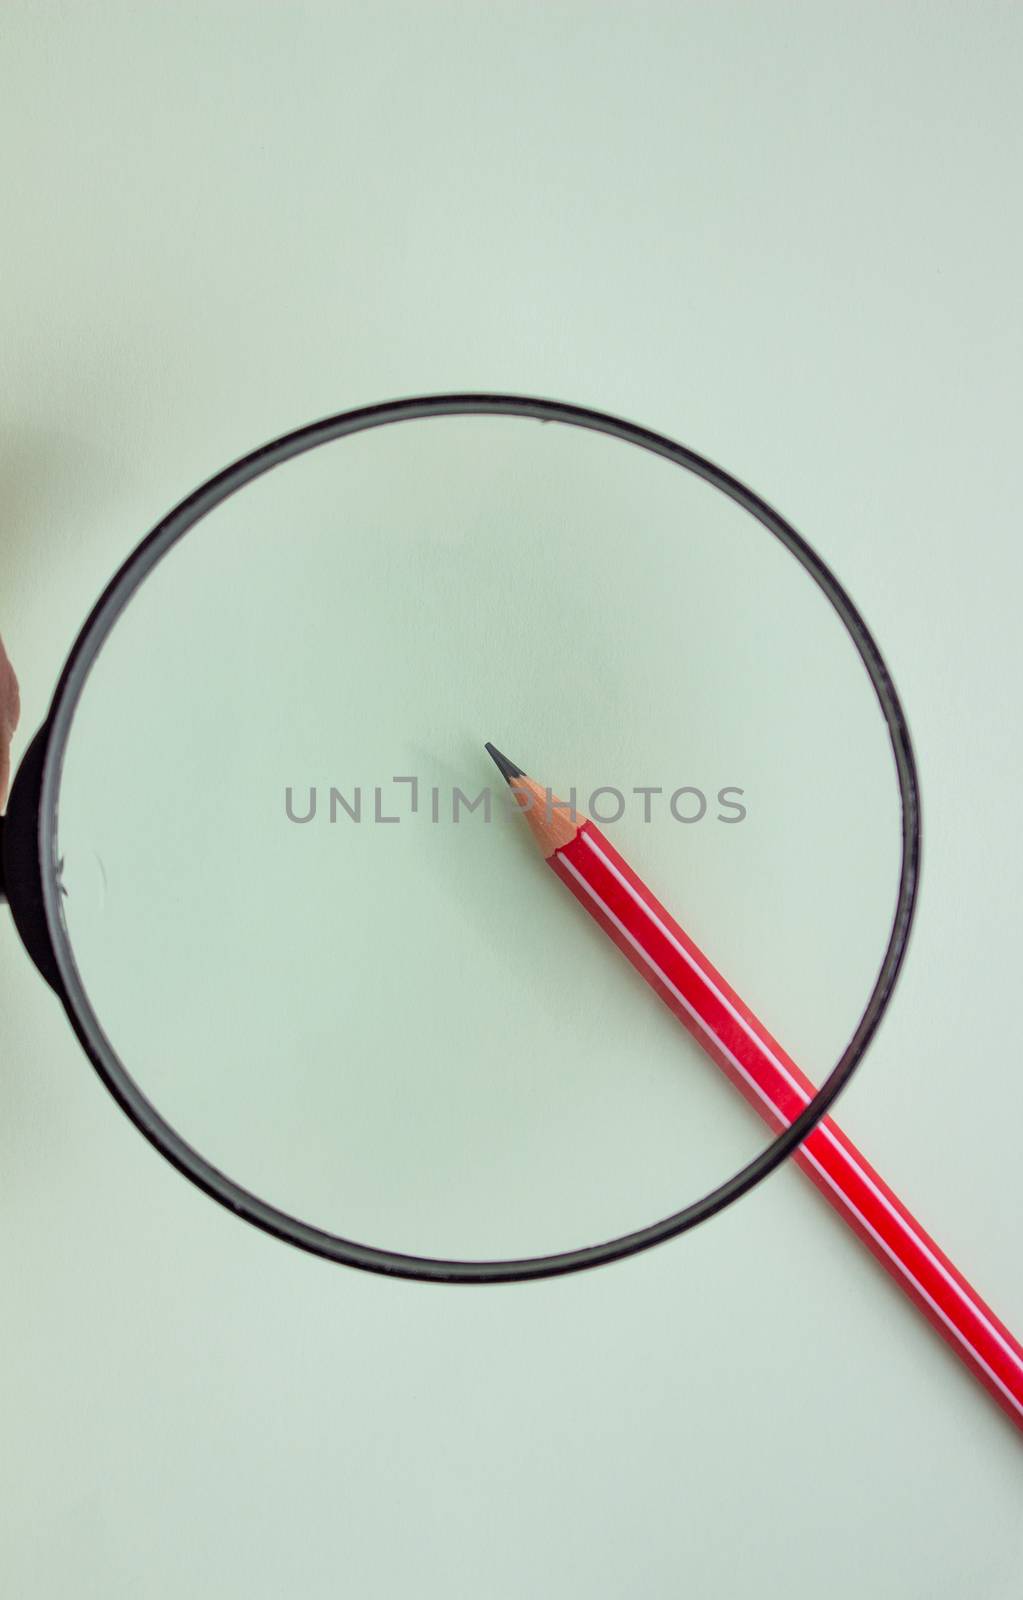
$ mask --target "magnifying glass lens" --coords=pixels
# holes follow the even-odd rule
[[[860,1018],[889,937],[899,878],[900,812],[887,729],[862,661],[840,618],[808,574],[745,507],[684,465],[599,431],[516,416],[434,416],[358,432],[286,461],[215,506],[153,568],[120,614],[87,675],[67,737],[56,811],[64,929],[95,1036],[161,1121],[231,1183],[308,1226],[385,1251],[472,1261],[557,1255],[630,1233],[682,1209],[749,1162],[774,1136],[545,868],[482,745],[491,739],[597,825],[815,1082],[828,1076]]]

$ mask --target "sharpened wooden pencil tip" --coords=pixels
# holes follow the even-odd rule
[[[491,743],[487,742],[484,747],[507,782],[511,783],[513,779],[525,776],[523,770],[511,761]]]

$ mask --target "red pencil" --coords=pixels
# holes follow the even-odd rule
[[[815,1088],[592,822],[578,817],[488,743],[486,747],[512,788],[538,845],[551,868],[723,1071],[775,1131],[790,1124],[814,1097]],[[828,1115],[823,1118],[792,1157],[1019,1427],[1023,1429],[1023,1348]]]

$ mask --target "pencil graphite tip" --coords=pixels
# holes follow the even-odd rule
[[[487,742],[484,747],[505,779],[510,785],[513,779],[525,776],[523,770],[509,759],[491,743]]]

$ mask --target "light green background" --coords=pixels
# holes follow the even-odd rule
[[[928,850],[920,925],[893,1012],[841,1109],[843,1123],[1010,1324],[1020,1328],[1018,1132],[1023,1104],[1005,999],[1014,992],[1019,869],[1012,816],[1019,562],[1012,463],[1019,412],[1019,114],[1011,100],[1023,29],[1010,6],[229,6],[7,5],[1,29],[5,203],[2,631],[24,682],[24,734],[36,727],[80,620],[126,549],[181,493],[255,443],[311,417],[388,396],[455,387],[546,392],[632,416],[727,464],[776,503],[830,559],[875,628],[910,710],[924,779]],[[3,974],[3,1505],[0,1553],[9,1592],[30,1596],[547,1595],[1011,1596],[1022,1556],[1019,1438],[795,1174],[785,1171],[707,1228],[633,1262],[563,1282],[475,1293],[395,1284],[329,1268],[239,1226],[158,1160],[108,1101],[9,930],[0,945]]]

